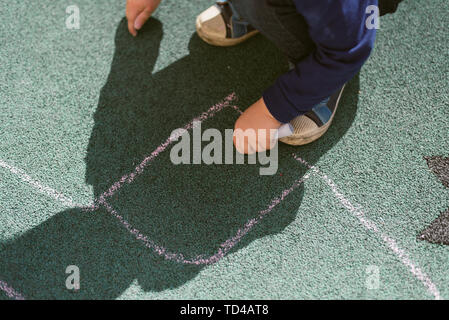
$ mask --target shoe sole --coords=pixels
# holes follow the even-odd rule
[[[344,90],[345,84],[340,91],[338,97],[336,101],[336,105],[333,113],[330,119],[326,124],[321,127],[317,128],[312,134],[306,135],[295,134],[279,139],[283,143],[296,146],[305,145],[315,141],[325,134],[330,126],[337,111],[340,99]]]
[[[196,29],[197,33],[202,40],[211,45],[216,46],[225,47],[234,46],[241,43],[245,41],[251,37],[257,34],[259,32],[256,30],[252,31],[241,37],[237,38],[217,38],[219,37],[213,38],[209,37],[207,34],[202,31],[203,29],[198,17],[196,20]]]

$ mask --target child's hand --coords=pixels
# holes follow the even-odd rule
[[[268,110],[262,98],[261,98],[244,112],[235,123],[234,136],[234,144],[238,152],[248,154],[264,151],[273,147],[277,141],[273,131],[278,129],[283,124],[274,118]],[[237,129],[244,130],[253,129],[255,134],[256,135],[246,135]],[[258,131],[265,128],[265,131]]]
[[[128,22],[128,27],[129,31],[133,36],[137,36],[137,30],[141,29],[141,28],[160,4],[161,0],[127,0],[126,9],[126,15]]]

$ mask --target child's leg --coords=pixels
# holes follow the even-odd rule
[[[315,46],[309,35],[307,24],[303,16],[298,12],[292,0],[229,0],[232,4],[233,9],[239,13],[240,17],[249,23],[261,33],[269,39],[287,56],[291,63],[296,64],[313,52]],[[326,132],[330,125],[336,111],[343,88],[339,88],[332,96],[313,107],[310,111],[293,119],[290,123],[294,127],[294,132],[291,136],[280,139],[282,142],[293,145],[301,145],[309,143],[319,138]],[[252,106],[246,111],[238,121],[236,127],[247,127],[253,117],[257,119],[258,113],[254,112],[250,114],[254,106]]]
[[[201,14],[197,20],[197,27],[198,33],[205,41],[215,45],[233,45],[246,40],[255,28],[275,44],[288,58],[295,65],[308,56],[315,50],[315,45],[309,35],[307,23],[304,18],[297,10],[293,0],[222,0]],[[312,142],[322,136],[326,132],[336,111],[342,88],[332,96],[313,107],[304,114],[298,116],[291,121],[294,131],[290,137],[279,139],[283,142],[295,145],[300,145]],[[263,98],[261,98],[251,106],[240,116],[235,125],[236,132],[241,132],[250,129],[257,131],[263,129],[267,134],[270,130],[279,128],[282,123],[275,119],[268,109]],[[264,149],[259,147],[259,141],[253,140],[246,142],[237,135],[233,138],[237,149],[244,154],[253,151],[261,151]],[[267,135],[265,140],[271,142],[271,137]],[[266,143],[267,147],[272,143]]]
[[[306,22],[302,15],[297,12],[292,0],[230,0],[232,6],[238,13],[241,18],[248,22],[262,34],[270,40],[287,56],[289,60],[295,64],[304,58],[313,51],[314,45],[309,36]]]

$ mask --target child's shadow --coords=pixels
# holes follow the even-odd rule
[[[102,90],[95,116],[95,123],[88,148],[86,181],[93,186],[96,198],[124,175],[132,172],[137,165],[169,136],[173,129],[181,127],[232,92],[240,98],[237,104],[245,108],[257,99],[261,93],[286,67],[283,58],[273,46],[261,37],[234,48],[215,48],[203,43],[195,34],[189,43],[190,54],[157,73],[152,73],[158,54],[162,33],[162,24],[152,18],[135,40],[128,34],[125,19],[119,24],[116,34],[116,49],[108,79]],[[279,149],[279,170],[275,176],[259,176],[259,165],[174,165],[170,162],[169,149],[157,157],[133,183],[124,185],[108,202],[127,220],[156,244],[174,253],[181,253],[187,260],[202,255],[208,257],[215,254],[223,242],[232,237],[250,220],[254,218],[297,179],[304,175],[305,169],[291,157],[291,152],[300,152],[310,163],[314,163],[344,134],[354,118],[357,104],[358,77],[347,86],[340,111],[326,137],[313,144],[299,149],[283,145]],[[127,231],[116,219],[103,209],[87,213],[80,209],[70,209],[57,214],[40,225],[15,239],[1,245],[0,260],[0,277],[28,298],[54,298],[63,299],[78,298],[105,299],[116,298],[135,281],[144,291],[159,291],[180,286],[196,276],[205,265],[192,265],[168,260],[145,246]],[[302,196],[302,189],[298,188],[259,222],[230,252],[240,249],[258,238],[281,231],[295,218]],[[203,128],[217,128],[222,132],[227,128],[231,128],[238,115],[233,109],[226,109],[203,123]],[[65,270],[70,264],[80,268],[81,289],[76,293],[65,288]]]

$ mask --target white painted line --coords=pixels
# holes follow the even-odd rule
[[[63,204],[68,207],[72,207],[76,206],[72,200],[72,199],[57,191],[43,184],[37,180],[33,178],[24,171],[13,166],[0,159],[0,167],[9,170],[12,174],[16,175],[24,182],[30,185],[36,189],[40,192],[59,201]]]
[[[365,228],[379,235],[382,240],[386,243],[388,247],[420,282],[427,288],[428,292],[432,294],[437,301],[442,299],[438,289],[427,274],[415,263],[410,258],[408,253],[403,249],[399,248],[395,240],[387,235],[381,232],[375,223],[366,217],[364,213],[360,208],[353,205],[338,189],[333,180],[323,173],[321,171],[318,167],[311,165],[306,161],[300,157],[293,154],[293,157],[311,170],[329,186],[335,196],[344,207],[355,216],[356,216]]]
[[[84,210],[89,211],[97,210],[99,203],[111,197],[126,183],[131,184],[137,176],[143,173],[144,169],[172,144],[172,143],[176,141],[174,136],[169,136],[166,140],[155,149],[151,154],[144,158],[142,162],[135,168],[133,172],[126,174],[118,181],[112,184],[109,189],[101,194],[98,198],[93,201],[91,205],[85,207]],[[225,100],[214,105],[204,112],[199,116],[195,118],[183,127],[184,130],[188,130],[192,129],[195,123],[201,123],[208,119],[213,118],[216,114],[224,109],[229,107],[241,114],[242,112],[236,105],[232,105],[232,101],[236,99],[235,93],[232,93],[223,99]]]
[[[336,184],[328,176],[324,174],[316,167],[311,165],[300,157],[293,155],[295,159],[300,162],[311,170],[325,182],[331,189],[334,195],[347,210],[357,217],[363,226],[368,230],[380,235],[380,238],[387,244],[390,249],[410,271],[427,289],[437,300],[442,299],[438,289],[427,274],[412,261],[406,251],[398,247],[396,241],[387,235],[381,232],[374,222],[365,217],[364,212],[350,202],[338,189]],[[274,199],[271,205],[264,211],[260,212],[260,216],[256,219],[249,220],[244,228],[239,230],[235,236],[224,243],[216,254],[206,259],[201,259],[197,258],[189,260],[184,260],[183,254],[174,254],[166,255],[166,249],[161,247],[156,246],[149,240],[134,229],[125,221],[122,222],[132,234],[138,234],[138,240],[145,240],[147,246],[152,248],[167,259],[174,260],[182,263],[195,264],[211,264],[217,262],[221,258],[233,247],[238,243],[243,236],[251,230],[254,225],[258,222],[288,195],[294,188],[302,183],[304,179],[308,179],[308,174],[302,179],[298,180],[290,189],[285,190],[280,198]],[[19,177],[23,182],[27,183],[46,195],[55,199],[67,206],[72,207],[77,206],[72,199],[34,179],[22,170],[10,165],[4,161],[0,159],[0,166],[8,170]],[[23,296],[12,288],[5,282],[0,280],[0,290],[4,292],[10,297],[19,300],[24,300]],[[100,203],[111,213],[115,215],[120,220],[121,216],[100,196]],[[204,114],[204,118],[212,117],[216,114],[212,112]],[[214,106],[214,111],[220,111],[225,105]],[[113,186],[109,192],[114,193],[121,185]],[[162,151],[157,149],[152,156],[155,157]],[[233,106],[236,111],[242,113],[237,107]],[[146,166],[145,160],[140,169]],[[133,175],[129,182],[133,182]]]
[[[258,216],[249,220],[240,228],[236,231],[235,235],[225,241],[220,245],[215,254],[207,257],[203,254],[193,258],[186,258],[181,252],[171,252],[166,248],[157,244],[135,228],[122,216],[105,200],[100,203],[111,215],[118,219],[122,226],[138,240],[142,242],[146,247],[151,249],[157,254],[169,260],[184,264],[203,265],[209,265],[217,263],[220,260],[247,235],[256,224],[257,224],[277,206],[294,190],[310,177],[308,173],[301,178],[295,181],[290,188],[284,190],[281,195],[273,199],[272,200],[266,209],[258,212]]]
[[[19,293],[5,282],[1,280],[0,281],[0,290],[4,292],[7,296],[16,300],[25,300],[25,298]]]

